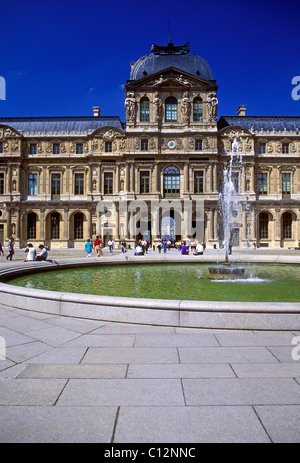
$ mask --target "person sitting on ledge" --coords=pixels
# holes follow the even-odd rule
[[[201,243],[197,243],[196,245],[195,252],[194,251],[193,255],[203,255],[204,249],[202,244]]]
[[[187,246],[185,242],[184,242],[181,248],[181,254],[184,255],[188,255],[189,253],[189,246]]]
[[[28,243],[25,252],[27,252],[27,256],[25,260],[26,261],[35,261],[36,259],[36,251],[32,244],[30,243]]]
[[[39,261],[43,261],[47,259],[48,252],[46,251],[48,251],[47,247],[41,244],[40,246],[39,244],[39,249],[41,250],[37,256],[36,255],[36,260]]]
[[[143,251],[142,246],[138,245],[136,248],[136,250],[134,254],[135,256],[144,255]]]

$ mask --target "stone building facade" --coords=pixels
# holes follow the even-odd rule
[[[256,242],[258,246],[279,247],[296,247],[300,238],[300,117],[246,116],[246,106],[239,106],[237,116],[218,116],[217,84],[208,63],[200,57],[190,53],[189,43],[176,48],[171,41],[165,48],[152,44],[151,53],[131,64],[130,78],[125,85],[126,122],[122,123],[119,117],[103,117],[98,107],[93,108],[93,115],[89,117],[0,118],[0,242],[5,243],[12,234],[15,238],[17,247],[24,247],[29,242],[35,244],[46,243],[53,248],[82,247],[86,239],[100,235],[105,242],[111,236],[117,244],[123,239],[132,245],[142,236],[153,241],[166,235],[174,239],[199,239],[211,247],[222,247],[223,237],[219,195],[222,190],[223,172],[230,160],[233,140],[237,140],[242,163],[233,171],[241,208],[233,218],[231,234],[235,245],[246,247]]]

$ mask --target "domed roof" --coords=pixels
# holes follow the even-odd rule
[[[176,68],[206,80],[213,80],[213,76],[212,71],[208,63],[201,57],[194,54],[190,54],[190,49],[189,42],[182,46],[174,46],[173,42],[169,41],[168,46],[159,46],[155,44],[152,44],[151,53],[142,57],[136,62],[131,64],[130,80],[138,80],[147,76],[155,73],[172,66]]]

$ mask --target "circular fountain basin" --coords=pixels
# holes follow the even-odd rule
[[[20,287],[6,283],[14,277],[36,273],[40,274],[54,270],[79,269],[87,266],[87,258],[63,260],[53,263],[24,263],[14,266],[8,265],[0,270],[0,291],[1,303],[9,307],[58,315],[113,322],[132,323],[180,327],[191,327],[215,329],[266,330],[300,330],[300,302],[277,302],[217,301],[213,300],[214,294],[212,290],[212,300],[187,300],[183,298],[169,299],[134,297],[121,297],[118,293],[118,280],[115,279],[115,296],[74,293],[41,289],[37,289],[33,287]],[[140,258],[130,257],[125,262],[123,257],[117,258],[101,258],[101,260],[89,261],[89,267],[110,268],[114,265],[116,269],[121,266],[128,268],[139,263],[147,264],[160,263],[161,267],[168,263],[175,263],[174,259]],[[195,262],[192,256],[184,259],[182,255],[176,261],[181,264]],[[219,286],[244,284],[237,282],[214,282]],[[186,281],[182,279],[183,286]]]

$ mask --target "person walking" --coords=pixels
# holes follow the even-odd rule
[[[229,252],[230,256],[232,254],[232,250],[233,244],[231,239],[229,242]]]
[[[4,255],[4,250],[2,246],[2,244],[0,241],[0,256],[2,252],[3,257]]]
[[[123,255],[125,255],[126,249],[126,242],[124,238],[121,243],[121,248]]]
[[[9,239],[8,244],[8,249],[9,253],[6,257],[6,259],[12,261],[12,258],[15,252],[14,249],[15,241],[12,235]]]
[[[96,236],[96,240],[95,238],[93,245],[94,244],[95,249],[97,253],[97,257],[100,257],[101,253],[101,241],[99,236]]]
[[[111,256],[113,253],[114,241],[111,239],[108,241],[108,245],[110,252]]]
[[[85,252],[86,252],[88,257],[90,257],[92,253],[93,245],[90,239],[87,239],[87,241],[84,246],[85,248]]]

